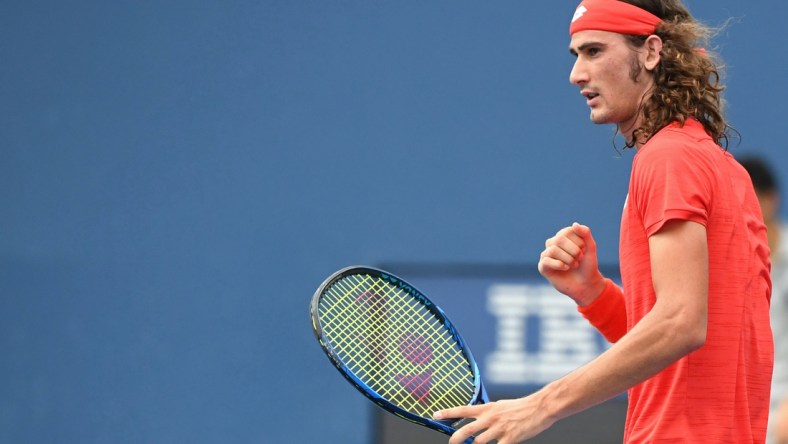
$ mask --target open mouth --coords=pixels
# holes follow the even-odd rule
[[[582,94],[586,99],[587,104],[591,107],[594,103],[594,99],[599,96],[599,94],[594,92],[587,91],[583,91]]]

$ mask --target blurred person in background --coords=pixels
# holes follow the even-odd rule
[[[780,197],[778,181],[769,163],[763,158],[755,156],[743,157],[740,161],[750,175],[761,206],[764,220],[767,226],[772,266],[772,289],[770,317],[775,343],[775,356],[767,439],[767,444],[788,444],[788,236],[788,226],[779,217]]]

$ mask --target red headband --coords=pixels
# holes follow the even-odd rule
[[[570,26],[570,36],[580,31],[587,30],[599,30],[631,35],[648,35],[653,34],[661,19],[645,10],[625,2],[616,0],[583,0],[576,10]]]

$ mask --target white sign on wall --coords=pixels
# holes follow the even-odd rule
[[[487,298],[487,309],[496,319],[496,336],[495,347],[485,358],[485,381],[494,384],[544,385],[566,374],[593,359],[609,346],[592,326],[578,313],[574,302],[548,285],[506,284],[496,284],[489,287]]]

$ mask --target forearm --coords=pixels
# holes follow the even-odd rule
[[[545,405],[554,409],[554,417],[561,418],[604,401],[647,379],[705,343],[708,318],[708,251],[705,226],[696,223],[676,220],[666,223],[660,231],[649,238],[649,246],[653,288],[656,295],[656,301],[651,310],[625,335],[609,349],[589,364],[547,386],[543,394],[550,401]]]
[[[545,387],[536,395],[542,397],[544,407],[549,410],[552,417],[560,419],[603,402],[646,380],[698,347],[697,341],[693,339],[694,335],[687,333],[687,324],[680,314],[676,315],[663,314],[657,305],[643,320],[609,349],[593,361]]]

